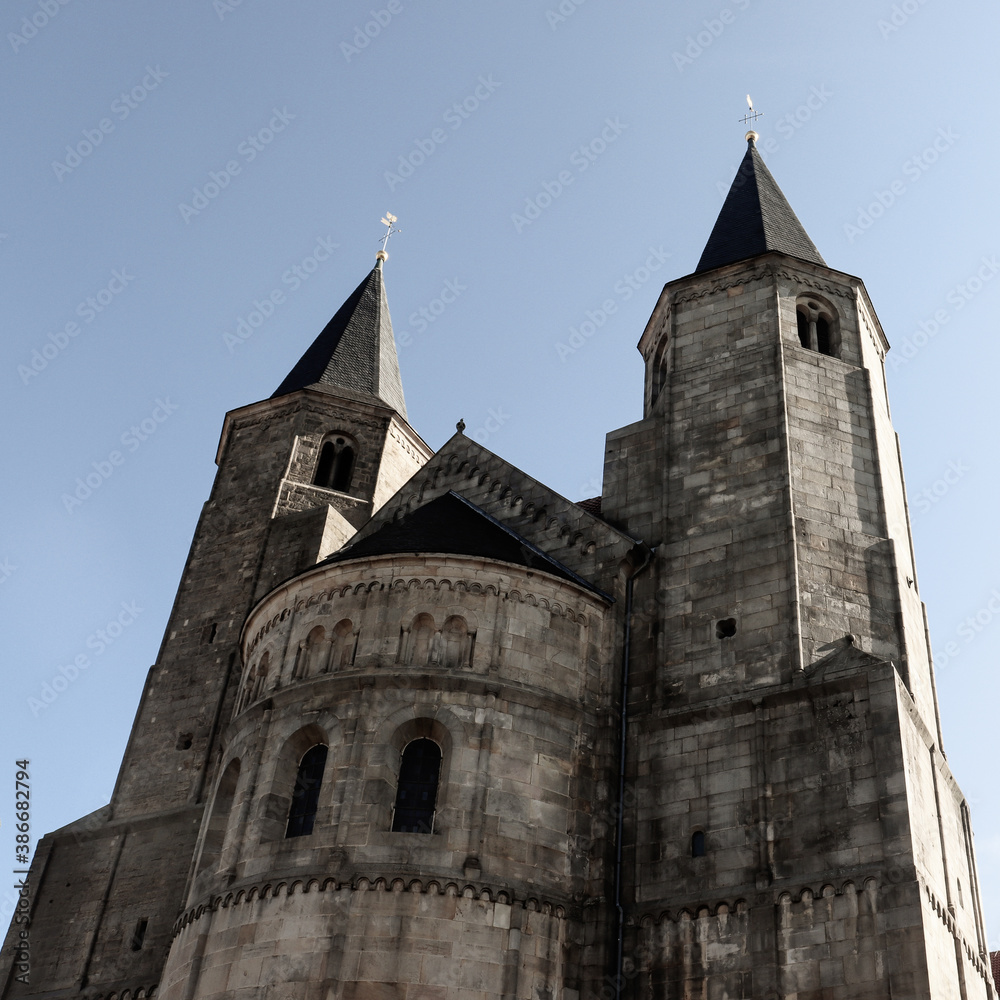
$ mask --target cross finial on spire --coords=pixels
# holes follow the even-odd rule
[[[753,123],[764,114],[754,109],[752,100],[749,94],[747,94],[746,99],[749,111],[740,121],[744,124],[748,125]]]
[[[388,259],[386,248],[389,238],[395,234],[401,232],[399,228],[394,229],[392,225],[397,221],[397,217],[388,212],[381,219],[382,224],[387,227],[386,232],[381,239],[382,247],[376,256],[378,261],[382,262]]]

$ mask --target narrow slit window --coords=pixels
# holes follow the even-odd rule
[[[316,744],[302,758],[298,768],[285,835],[285,839],[312,834],[317,812],[319,795],[328,752],[328,747],[322,744]]]
[[[703,831],[696,831],[692,834],[691,843],[691,856],[696,858],[706,856],[706,839]]]
[[[142,918],[137,923],[134,930],[131,942],[131,951],[138,951],[142,949],[145,936],[148,925],[148,919]]]
[[[403,750],[391,830],[398,832],[433,833],[434,820],[442,757],[441,749],[434,741],[422,738],[410,742]]]

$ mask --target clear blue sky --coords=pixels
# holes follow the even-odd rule
[[[740,0],[669,4],[638,0],[526,0],[510,5],[446,0],[349,2],[9,0],[0,16],[0,76],[5,101],[0,256],[5,305],[0,376],[4,445],[0,573],[5,675],[0,771],[29,756],[38,836],[107,802],[147,669],[155,657],[198,512],[210,489],[216,443],[225,411],[268,395],[372,263],[386,209],[400,218],[385,274],[412,424],[436,448],[461,418],[488,447],[573,499],[599,493],[604,434],[641,416],[641,364],[635,345],[663,282],[692,271],[745,147],[740,119],[752,93],[766,161],[829,265],[863,277],[891,343],[890,394],[906,467],[922,596],[928,604],[948,758],[972,806],[991,946],[1000,949],[1000,811],[995,778],[1000,592],[995,318],[1000,300],[996,126],[998,7],[969,0],[846,1],[830,5]],[[80,654],[91,664],[52,704],[34,713],[29,701]],[[279,303],[244,341],[237,325],[276,290]],[[609,298],[616,308],[587,340],[570,337]],[[66,504],[78,479],[94,474],[99,484],[81,504]],[[0,858],[12,856],[11,815],[0,809]]]

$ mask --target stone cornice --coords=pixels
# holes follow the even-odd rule
[[[755,905],[790,905],[832,896],[840,896],[896,883],[902,880],[902,875],[898,869],[890,869],[883,873],[860,875],[839,881],[839,885],[828,882],[799,887],[794,893],[778,885],[773,885],[766,890],[755,892],[751,891],[728,900],[717,900],[710,902],[706,900],[687,902],[670,906],[645,906],[628,919],[629,926],[638,925],[645,928],[670,923],[676,924],[689,920],[733,913],[742,914],[747,912]]]
[[[438,578],[395,575],[390,575],[388,579],[368,580],[336,584],[308,597],[285,601],[281,609],[268,617],[267,621],[256,629],[251,640],[244,635],[244,659],[249,658],[264,636],[294,613],[298,613],[310,607],[351,596],[379,591],[413,592],[423,590],[438,592],[445,590],[475,595],[498,596],[503,599],[540,607],[585,627],[591,623],[586,613],[555,600],[513,587],[504,588],[474,580],[464,579],[453,572]],[[416,564],[422,562],[423,556],[392,555],[388,557],[365,559],[363,563],[365,570],[376,568],[382,563],[395,568],[405,561],[411,560]],[[511,575],[524,573],[524,567],[473,557],[447,556],[456,562],[483,561],[506,567]],[[355,568],[349,560],[324,568],[333,572]],[[574,585],[552,578],[551,583],[560,588]],[[255,616],[253,611],[247,618],[248,625]],[[262,601],[262,605],[273,599],[272,595]]]
[[[268,879],[212,896],[185,911],[174,923],[171,937],[176,937],[185,927],[201,918],[205,913],[281,896],[289,897],[296,893],[325,892],[354,892],[377,891],[460,897],[519,907],[525,910],[564,919],[575,908],[568,900],[554,901],[483,882],[431,877],[419,878],[396,876],[356,875],[344,880],[324,875],[304,875]]]
[[[930,906],[945,926],[954,940],[965,954],[970,963],[985,981],[989,982],[992,974],[988,954],[984,956],[974,951],[958,927],[954,915],[942,901],[938,899],[928,883],[923,883],[924,892]]]

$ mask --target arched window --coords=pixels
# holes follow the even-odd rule
[[[796,303],[796,316],[798,340],[803,347],[828,356],[839,357],[839,341],[835,311],[828,303],[811,296],[800,296]]]
[[[451,616],[446,620],[442,630],[443,648],[443,665],[449,668],[461,668],[469,665],[471,643],[467,623],[461,616]]]
[[[392,830],[398,832],[433,833],[434,820],[442,757],[441,748],[433,740],[422,738],[409,742],[402,753],[395,805],[392,822]]]
[[[345,436],[335,436],[325,440],[322,446],[313,481],[313,485],[346,493],[351,486],[355,462],[355,447]]]
[[[692,834],[691,841],[691,857],[704,857],[706,854],[706,840],[704,832],[700,831],[696,831]]]
[[[218,784],[203,842],[201,855],[198,868],[199,875],[207,871],[213,871],[219,866],[232,808],[239,779],[241,766],[239,759],[234,759],[229,762]]]
[[[420,613],[414,620],[411,627],[408,648],[409,660],[413,665],[420,666],[426,665],[430,662],[433,643],[436,632],[434,620],[430,614]]]
[[[336,670],[348,667],[353,664],[356,647],[356,637],[353,630],[353,623],[348,619],[344,619],[333,628],[333,641],[329,665],[329,669]]]
[[[237,705],[237,713],[242,711],[260,698],[264,691],[266,685],[269,668],[270,654],[267,650],[255,665],[250,668],[245,681],[243,690]]]
[[[325,671],[330,650],[330,645],[327,639],[325,629],[321,626],[316,626],[309,633],[302,651],[300,668],[298,674],[299,678],[307,678]]]
[[[661,341],[657,347],[651,363],[650,369],[649,406],[653,406],[667,383],[669,376],[669,362],[670,358],[669,345],[669,336],[664,332]],[[664,320],[664,330],[666,330],[669,320],[669,314]]]
[[[285,839],[312,834],[318,805],[319,794],[328,753],[327,745],[317,744],[306,752],[299,763],[285,835]]]

